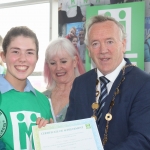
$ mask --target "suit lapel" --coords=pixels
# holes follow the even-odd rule
[[[105,119],[105,115],[108,113],[111,100],[112,100],[114,93],[116,89],[116,88],[120,82],[122,78],[121,72],[118,77],[117,78],[117,79],[114,83],[110,91],[108,96],[106,98],[106,102],[104,107],[103,110],[102,114],[103,114],[101,118],[100,124],[99,127],[103,126],[106,122]]]
[[[90,108],[86,108],[88,109],[86,110],[90,112],[90,116],[94,115],[93,114],[93,110],[91,106],[94,101],[95,103],[96,97],[96,86],[97,74],[94,68],[92,71],[92,72],[89,77],[87,89],[88,99],[88,105],[89,103],[88,107]]]
[[[105,115],[108,113],[110,105],[111,102],[115,91],[121,81],[123,76],[122,77],[122,72],[121,70],[118,76],[113,84],[108,96],[106,97],[106,101],[105,105],[103,109],[103,113],[100,123],[99,128],[101,128],[101,127],[106,125]],[[132,70],[133,67],[129,67],[125,69],[125,75]],[[125,59],[127,63],[126,65],[130,65],[131,64],[129,60],[127,59]]]

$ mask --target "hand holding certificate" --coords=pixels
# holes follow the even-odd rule
[[[35,150],[71,150],[103,150],[103,148],[95,121],[93,118],[89,118],[87,119],[78,120],[74,121],[71,121],[59,123],[47,124],[46,127],[40,128],[39,129],[36,125],[32,127],[33,131],[33,137],[35,146]]]

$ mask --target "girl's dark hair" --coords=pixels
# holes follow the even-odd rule
[[[19,27],[14,27],[9,30],[3,40],[2,47],[5,55],[7,52],[7,48],[11,42],[12,39],[18,36],[19,36],[23,35],[21,36],[32,38],[35,42],[36,47],[37,51],[37,55],[38,55],[39,47],[39,43],[36,35],[32,30],[25,26],[17,26]]]
[[[76,38],[78,39],[78,38],[76,35],[70,38],[71,43],[75,37]]]

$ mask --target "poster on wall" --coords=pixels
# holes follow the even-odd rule
[[[144,70],[148,73],[150,74],[150,0],[145,0],[145,32],[144,47],[144,58],[145,68]]]
[[[144,70],[148,73],[150,74],[150,17],[145,17],[145,34],[144,49],[144,57],[145,69]]]
[[[64,0],[59,0],[58,3],[58,15],[59,21],[58,19],[59,27],[59,36],[64,37],[68,37],[69,32],[75,32],[75,36],[79,37],[78,38],[74,38],[75,41],[78,41],[77,49],[78,49],[82,60],[85,66],[86,70],[87,71],[91,69],[94,65],[91,61],[88,55],[86,49],[86,45],[81,41],[85,41],[83,35],[85,35],[84,28],[81,32],[81,34],[78,34],[78,32],[81,28],[80,29],[75,25],[78,24],[85,24],[88,18],[92,16],[92,15],[96,15],[101,13],[102,10],[104,14],[109,8],[110,12],[106,14],[109,15],[114,15],[115,13],[119,13],[122,18],[118,18],[121,23],[125,26],[126,26],[128,34],[128,40],[126,56],[127,57],[135,64],[142,69],[145,67],[143,66],[144,62],[143,54],[141,55],[140,53],[140,59],[135,49],[137,48],[139,49],[138,45],[136,46],[131,47],[131,45],[136,39],[131,39],[131,34],[133,30],[135,32],[134,33],[138,30],[137,27],[134,29],[135,23],[131,23],[136,19],[136,22],[138,18],[134,16],[137,16],[141,18],[144,14],[144,10],[145,6],[141,7],[138,6],[138,4],[133,5],[133,2],[136,3],[144,0],[87,0],[68,0],[62,1]],[[138,34],[142,34],[144,27],[143,28]],[[70,29],[70,26],[77,28],[75,29]],[[142,60],[143,59],[143,64],[142,62],[140,64],[139,60],[141,59]],[[128,21],[128,17],[132,14],[131,18]],[[125,9],[121,11],[122,8],[127,8]],[[115,8],[116,12],[112,10]],[[149,0],[145,0],[148,3]],[[117,15],[113,17],[117,17]],[[140,25],[138,27],[141,28]],[[142,22],[144,22],[143,19]],[[80,45],[79,43],[80,40]]]
[[[131,62],[143,70],[144,70],[144,32],[145,12],[145,3],[143,0],[142,2],[126,3],[110,5],[97,6],[91,7],[87,7],[87,13],[86,17],[87,19],[95,15],[103,15],[110,16],[114,18],[118,21],[123,25],[124,25],[127,35],[127,45],[126,50],[125,57],[130,59]],[[86,70],[89,70],[94,67],[93,64],[88,56],[88,53],[86,53]]]
[[[84,43],[84,36],[85,38],[84,27],[85,23],[83,22],[78,22],[74,23],[70,23],[66,25],[66,33],[67,33],[65,37],[68,38],[75,47],[78,52],[81,59],[84,65],[85,65],[85,55],[86,47]]]

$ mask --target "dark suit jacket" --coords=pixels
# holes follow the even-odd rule
[[[124,82],[120,85],[120,93],[116,96],[115,100],[115,104],[112,110],[112,119],[109,124],[108,136],[108,140],[105,146],[104,145],[104,150],[150,150],[150,76],[146,73],[137,67],[131,66],[133,67],[127,67],[125,71],[125,78]],[[74,80],[73,87],[70,94],[70,102],[65,121],[75,120],[87,118],[91,117],[93,115],[93,111],[91,107],[92,103],[95,102],[95,93],[97,74],[94,69],[78,77]],[[104,132],[106,124],[105,115],[109,111],[109,106],[116,88],[120,82],[122,78],[122,71],[121,71],[113,84],[106,101],[105,105],[103,109],[103,113],[100,124],[99,129],[101,140],[104,136]],[[127,65],[131,64],[128,59],[124,59],[127,61]]]

